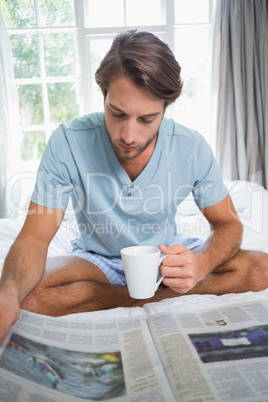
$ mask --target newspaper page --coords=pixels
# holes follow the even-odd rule
[[[59,319],[22,311],[19,321],[11,328],[4,342],[0,348],[0,402],[26,401],[31,402],[77,401],[84,400],[91,401],[119,401],[146,402],[150,401],[159,402],[171,402],[175,400],[168,381],[157,354],[146,322],[145,313],[133,318],[96,320],[73,320],[63,317]]]
[[[255,402],[268,401],[268,297],[261,299],[254,299],[249,302],[229,303],[217,304],[217,298],[204,305],[200,303],[171,305],[157,312],[157,308],[153,307],[151,313],[149,308],[148,324],[161,360],[169,379],[177,400],[182,402],[221,401],[248,401]]]

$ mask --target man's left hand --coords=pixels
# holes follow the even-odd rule
[[[160,274],[164,276],[163,283],[175,291],[179,293],[185,293],[194,287],[197,283],[205,278],[208,273],[200,264],[200,257],[188,249],[184,245],[178,244],[180,245],[166,246],[160,245],[159,247],[162,253],[166,255],[169,254],[163,261],[160,268]]]

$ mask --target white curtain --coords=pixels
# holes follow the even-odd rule
[[[217,155],[222,172],[225,179],[243,179],[255,181],[268,188],[268,0],[219,0],[218,9],[215,20],[215,26],[220,28],[220,52],[217,129]],[[213,55],[217,58],[217,52]]]
[[[12,60],[12,54],[10,41],[8,36],[0,8],[0,218],[7,217],[13,217],[14,215],[10,206],[16,200],[9,200],[13,202],[7,201],[7,192],[8,182],[11,178],[12,172],[12,159],[15,160],[16,158],[14,153],[17,151],[17,145],[19,141],[19,103],[17,90],[13,80],[14,78],[14,74]]]

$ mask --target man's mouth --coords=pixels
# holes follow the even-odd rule
[[[137,148],[136,146],[127,146],[122,144],[118,144],[121,149],[125,151],[131,151]]]

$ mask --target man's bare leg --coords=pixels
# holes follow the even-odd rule
[[[54,258],[49,261],[44,278],[28,296],[21,302],[21,308],[45,315],[58,316],[74,313],[107,309],[118,307],[128,307],[141,306],[146,303],[176,297],[182,295],[167,287],[160,287],[153,298],[142,300],[137,300],[130,298],[126,287],[110,285],[109,281],[100,269],[91,263],[78,257],[68,256]],[[240,293],[248,291],[259,291],[268,287],[268,254],[240,250],[231,260],[216,270],[184,295],[197,294],[211,294],[220,295],[228,293]],[[168,278],[165,278],[166,283],[168,286]]]
[[[76,256],[63,256],[61,257],[55,257],[48,260],[46,270],[43,278],[40,282],[21,303],[21,308],[34,312],[47,315],[57,316],[80,312],[93,311],[121,306],[127,306],[135,302],[128,294],[126,286],[112,286],[106,276],[98,267],[84,259]]]
[[[261,252],[255,251],[239,250],[235,256],[227,262],[218,268],[211,274],[201,281],[193,288],[185,294],[175,294],[178,296],[182,295],[201,294],[208,294],[221,295],[229,293],[241,293],[249,291],[256,292],[268,288],[268,254]],[[169,288],[166,288],[161,292],[159,300],[164,298],[168,298]]]

